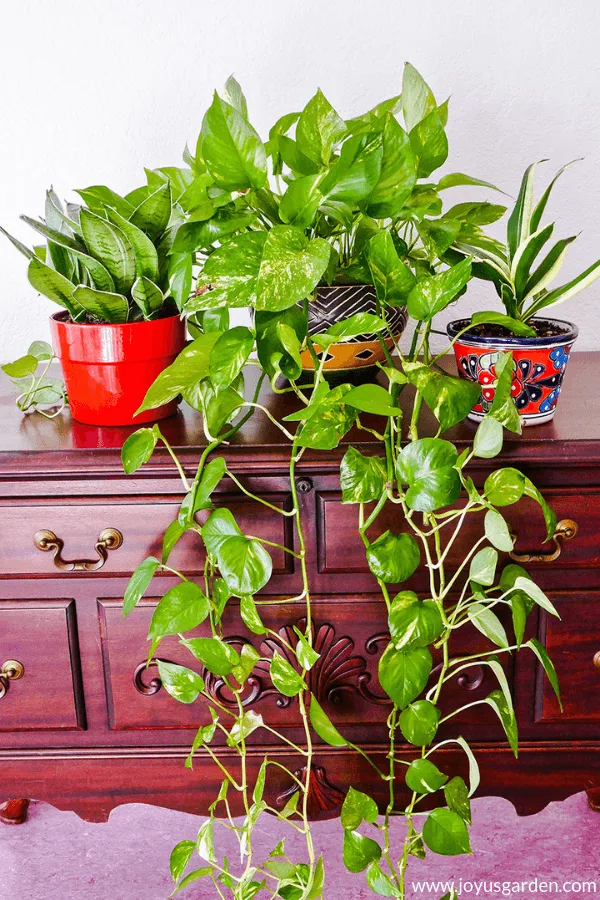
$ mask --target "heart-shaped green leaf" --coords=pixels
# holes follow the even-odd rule
[[[513,550],[514,541],[509,532],[508,526],[503,516],[495,510],[487,510],[484,520],[485,535],[492,545],[502,552],[509,552]]]
[[[193,638],[181,641],[184,645],[209,671],[218,676],[225,676],[231,674],[240,662],[239,654],[231,645],[218,638]]]
[[[378,807],[374,800],[368,795],[350,786],[342,806],[341,815],[341,824],[344,829],[355,830],[365,821],[369,823],[373,823],[377,820],[378,814]]]
[[[407,305],[409,313],[415,319],[428,321],[448,306],[465,287],[471,276],[471,259],[465,259],[445,271],[419,281],[412,290],[407,299]]]
[[[459,776],[455,776],[444,786],[444,794],[449,808],[460,816],[467,824],[471,825],[471,808],[468,789],[463,779]]]
[[[264,586],[270,578],[272,570],[272,559],[257,539],[244,536],[230,511],[226,509],[218,509],[211,514],[202,528],[202,536],[207,550],[216,560],[222,576],[232,594],[240,597],[253,594]]]
[[[406,740],[417,746],[425,746],[432,743],[436,735],[441,715],[440,711],[430,700],[417,700],[402,710],[399,721],[401,731]]]
[[[417,281],[411,270],[399,257],[389,231],[382,231],[371,237],[366,246],[366,257],[373,279],[379,302],[394,305],[401,305],[405,303],[408,296]]]
[[[367,560],[371,571],[377,578],[386,583],[399,583],[410,577],[417,568],[420,562],[420,552],[418,544],[412,535],[406,534],[396,534],[386,531],[369,546],[367,552]]]
[[[471,561],[470,566],[469,578],[478,584],[489,587],[494,584],[495,573],[498,560],[498,553],[493,547],[485,547],[476,553]]]
[[[150,584],[155,573],[160,565],[160,561],[154,557],[150,556],[137,566],[130,578],[124,594],[123,612],[124,616],[128,615],[142,598]]]
[[[381,686],[401,710],[417,698],[427,683],[432,667],[432,658],[428,648],[408,647],[398,650],[390,642],[379,662],[378,672]]]
[[[428,848],[439,854],[450,856],[472,853],[467,827],[462,817],[452,810],[444,808],[438,808],[431,812],[425,822],[423,829],[423,839]]]
[[[297,696],[302,690],[306,689],[306,685],[302,677],[291,664],[275,650],[270,666],[270,673],[272,682],[279,692],[289,697]]]
[[[206,619],[210,611],[210,605],[208,599],[197,584],[187,581],[176,585],[167,592],[157,606],[152,617],[148,635],[150,639],[161,638],[165,636],[193,630]]]
[[[229,387],[240,373],[249,356],[254,344],[254,334],[245,326],[236,326],[223,333],[218,339],[211,352],[209,367],[210,378],[216,387]]]
[[[223,306],[237,307],[252,306],[258,310],[274,311],[287,309],[302,300],[314,290],[329,263],[330,255],[329,244],[321,238],[309,240],[301,229],[288,225],[272,226],[268,233],[250,232],[233,239],[216,250],[207,260],[198,278],[198,288],[211,287],[209,291],[201,292],[185,306],[188,312]]]
[[[158,376],[149,389],[137,413],[160,406],[167,403],[181,393],[195,386],[207,376],[209,371],[209,363],[211,351],[219,336],[220,332],[211,332],[199,336],[181,351],[177,359]]]
[[[296,129],[296,139],[299,151],[318,165],[328,165],[335,145],[347,132],[345,124],[319,89],[309,101],[300,115]]]
[[[380,859],[382,852],[381,847],[372,839],[362,835],[355,831],[344,830],[343,857],[344,864],[349,871],[354,873],[364,871],[370,863]]]
[[[342,460],[340,471],[340,480],[342,491],[342,503],[363,503],[378,500],[383,493],[386,481],[386,472],[384,462],[378,457],[370,457],[364,456],[353,447],[349,447]]]
[[[376,219],[396,217],[404,207],[416,183],[417,175],[417,165],[408,135],[393,115],[386,115],[383,133],[383,152],[379,177],[372,191],[363,203],[364,212]]]
[[[376,384],[363,384],[353,388],[345,395],[344,399],[345,403],[359,410],[377,415],[388,416],[394,416],[400,414],[401,410],[392,404],[390,395],[384,388]]]
[[[121,457],[123,468],[126,474],[132,474],[151,458],[155,448],[158,436],[157,431],[153,428],[141,428],[129,436],[124,443],[121,452]]]
[[[162,685],[169,694],[180,702],[189,704],[194,702],[204,688],[204,681],[199,674],[187,668],[160,660],[158,660],[158,667],[159,675]]]
[[[420,601],[416,594],[410,591],[403,591],[396,595],[392,602],[389,614],[389,624],[391,640],[398,650],[409,644],[416,646],[427,646],[437,640],[444,628],[439,606],[432,600]]]
[[[421,758],[412,761],[406,771],[405,778],[407,786],[410,790],[419,794],[432,793],[442,787],[448,780],[448,776],[441,772],[434,763],[427,759]]]
[[[438,438],[424,438],[408,444],[398,456],[396,470],[399,483],[403,485],[407,484],[406,501],[409,507],[420,511],[429,512],[455,503],[459,496],[461,488],[460,477],[454,467],[458,459],[456,448],[450,443]]]
[[[525,477],[521,472],[516,469],[507,467],[495,470],[486,480],[484,486],[484,493],[491,504],[495,506],[500,506],[510,505],[517,502],[523,495],[525,488]]]

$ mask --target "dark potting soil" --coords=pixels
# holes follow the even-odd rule
[[[560,325],[553,321],[541,319],[534,319],[528,323],[535,331],[537,337],[544,338],[551,338],[560,336],[566,333],[570,330],[567,326]],[[484,337],[515,338],[516,336],[506,328],[496,324],[486,323],[473,326],[464,336]]]

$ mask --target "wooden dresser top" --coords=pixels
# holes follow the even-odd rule
[[[0,374],[0,478],[42,475],[121,474],[120,449],[124,440],[135,428],[101,428],[74,423],[67,409],[52,421],[37,414],[22,415],[14,405],[15,392],[8,378]],[[526,428],[521,436],[506,434],[503,461],[557,464],[600,465],[600,397],[598,372],[600,353],[584,352],[574,354],[570,360],[555,418],[552,423]],[[289,455],[289,443],[261,412],[257,411],[235,437],[231,444],[219,451],[242,468],[282,468]],[[159,423],[161,430],[172,445],[180,450],[185,464],[193,466],[198,456],[198,449],[206,444],[199,415],[184,404],[176,415]],[[306,451],[302,467],[311,464],[323,469],[336,468],[348,442],[367,449],[375,440],[367,433],[353,429],[338,450],[328,452]],[[260,401],[279,419],[298,406],[292,395],[273,395],[267,382]],[[144,475],[163,474],[172,469],[172,464],[165,451],[159,451],[142,471]],[[471,441],[476,427],[474,423],[464,422],[445,433],[444,437],[459,444]],[[426,409],[422,417],[421,434],[435,434],[437,423]],[[257,376],[257,367],[249,367],[246,374],[247,386],[250,391]],[[401,399],[401,406],[408,406],[409,395],[407,390]],[[372,418],[371,424],[381,426],[381,419]],[[455,370],[453,361],[447,365]]]

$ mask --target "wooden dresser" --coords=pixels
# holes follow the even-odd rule
[[[131,572],[146,555],[160,553],[162,533],[177,512],[182,487],[169,457],[161,451],[133,477],[123,475],[119,450],[130,429],[100,429],[71,422],[68,412],[53,420],[18,414],[7,379],[0,383],[0,668],[7,663],[0,685],[0,799],[35,798],[75,812],[91,821],[104,821],[113,807],[126,802],[145,802],[202,814],[213,799],[219,773],[199,751],[193,772],[183,766],[197,726],[208,718],[202,703],[184,707],[165,694],[155,668],[145,669],[147,627],[158,598],[171,583],[165,578],[153,582],[153,591],[126,620],[122,615],[122,594]],[[532,813],[575,792],[600,787],[600,412],[595,384],[600,355],[582,353],[572,358],[555,423],[527,430],[522,437],[507,436],[502,462],[525,470],[552,503],[566,536],[544,545],[540,510],[527,500],[505,511],[517,539],[515,553],[533,556],[526,563],[562,614],[560,622],[541,611],[531,616],[530,627],[547,646],[558,670],[565,702],[562,715],[530,652],[505,660],[520,723],[521,757],[515,762],[491,709],[469,710],[451,727],[473,741],[482,771],[481,793],[507,797],[521,813]],[[317,650],[322,656],[310,675],[313,690],[333,721],[357,742],[383,753],[388,705],[376,681],[377,661],[386,641],[386,618],[355,527],[356,507],[341,504],[338,473],[343,448],[331,453],[307,452],[297,473],[307,531]],[[290,503],[286,453],[276,430],[259,412],[224,451],[231,469],[254,493],[283,506]],[[313,817],[335,816],[349,784],[360,785],[378,795],[386,786],[372,781],[370,768],[350,750],[323,746],[317,754],[311,809]],[[292,738],[300,736],[296,702],[274,691],[264,667],[249,679],[246,702]],[[293,547],[290,521],[246,498],[230,483],[225,495],[241,527],[250,533]],[[192,474],[203,441],[198,417],[187,409],[160,425]],[[482,666],[447,689],[446,702],[459,706],[486,695],[497,686]],[[263,594],[293,596],[301,583],[292,556],[274,550],[274,576]],[[173,551],[172,564],[188,576],[201,573],[203,553],[191,534]],[[302,617],[302,605],[263,605],[260,614],[282,636]],[[260,648],[262,638],[246,633],[237,615],[229,617],[227,634],[234,645],[250,639]],[[281,772],[281,782],[268,784],[269,803],[283,805],[293,788]],[[190,664],[175,638],[161,645],[160,658]],[[484,639],[474,632],[453,647],[452,653],[473,652]],[[459,444],[472,437],[472,426],[463,423],[447,435]],[[264,401],[279,417],[287,400],[267,394]],[[463,770],[462,753],[444,748],[448,765]],[[284,747],[268,748],[291,768],[298,766]],[[220,680],[208,675],[208,687],[227,702]],[[418,571],[406,586],[426,590],[424,573]],[[351,434],[350,441],[368,452],[368,436]],[[14,805],[5,809],[5,818],[17,820],[23,810]],[[475,480],[483,481],[490,464],[479,461]],[[262,655],[273,653],[277,640],[262,642]]]

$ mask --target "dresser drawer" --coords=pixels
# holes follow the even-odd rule
[[[177,515],[181,502],[172,498],[148,498],[135,502],[79,502],[61,505],[47,501],[0,508],[0,576],[23,574],[56,576],[62,574],[68,576],[70,571],[81,574],[81,565],[74,571],[68,564],[88,561],[87,569],[95,576],[128,575],[149,555],[160,556],[164,531]],[[243,532],[290,547],[293,539],[290,519],[262,505],[243,497],[221,495],[223,505],[228,505]],[[187,573],[202,572],[205,556],[202,544],[198,536],[190,532],[179,541],[169,559],[170,566]],[[293,573],[293,557],[278,548],[269,548],[275,574],[283,575]],[[106,528],[118,531],[122,538],[122,545],[105,550],[105,561],[96,547]],[[34,537],[41,531],[52,532],[62,545],[59,556],[53,548],[45,552],[34,543]],[[288,494],[272,492],[265,496],[273,505],[285,508]],[[207,518],[208,512],[198,515],[199,522]]]
[[[600,488],[586,490],[585,495],[579,490],[559,490],[545,489],[544,496],[555,512],[559,521],[573,520],[578,528],[575,537],[559,542],[560,552],[553,561],[546,558],[557,549],[552,542],[545,543],[545,528],[539,505],[527,497],[516,504],[502,508],[502,512],[516,537],[515,554],[545,555],[545,559],[524,563],[534,569],[548,564],[553,567],[584,568],[600,566]],[[341,504],[341,494],[335,492],[320,492],[318,496],[318,570],[322,574],[369,573],[364,548],[357,531],[356,506]],[[448,556],[447,566],[451,569],[459,564],[476,541],[483,533],[483,516],[473,516],[466,519],[460,534]],[[368,533],[372,541],[387,529],[397,532],[410,532],[398,507],[388,504]]]
[[[29,731],[62,729],[75,730],[85,728],[85,722],[81,686],[74,600],[69,600],[11,600],[0,602],[0,668],[11,659],[22,666],[22,677],[9,681],[4,694],[0,699],[0,731]]]
[[[316,597],[312,604],[314,647],[321,656],[308,674],[309,686],[329,716],[346,733],[361,733],[376,741],[385,739],[385,724],[392,704],[378,685],[377,663],[389,640],[383,602],[373,594],[346,598]],[[194,729],[210,720],[206,702],[202,701],[189,705],[178,703],[161,687],[156,665],[145,667],[149,644],[144,640],[157,600],[143,600],[127,618],[123,618],[121,599],[100,599],[99,614],[110,724],[113,730],[166,728],[173,729]],[[223,620],[226,638],[237,649],[250,640],[263,657],[248,682],[243,706],[259,711],[270,725],[284,730],[301,726],[297,701],[280,695],[271,684],[268,661],[276,651],[295,665],[295,659],[285,647],[297,643],[293,627],[305,628],[303,604],[298,604],[297,613],[290,604],[260,605],[261,618],[276,635],[258,636],[249,634],[240,622],[236,602],[231,600]],[[440,705],[444,714],[481,699],[499,686],[488,666],[474,666],[444,684]],[[503,740],[503,733],[492,710],[481,706],[467,710],[440,730],[440,735],[462,733],[488,740]],[[222,680],[206,673],[174,636],[163,641],[158,652],[158,658],[200,671],[213,697],[232,709],[237,707]],[[453,639],[451,657],[490,650],[490,643],[472,628],[464,628]],[[506,654],[501,657],[510,683],[513,677],[511,661]],[[434,685],[441,658],[435,658],[430,685]],[[207,635],[207,630],[201,627],[196,635]]]
[[[545,645],[557,671],[563,705],[562,715],[552,688],[542,672],[538,672],[536,715],[536,723],[577,723],[593,725],[600,722],[600,592],[582,592],[572,596],[550,595],[561,617],[560,621],[555,617],[542,614],[542,638],[545,631]]]

